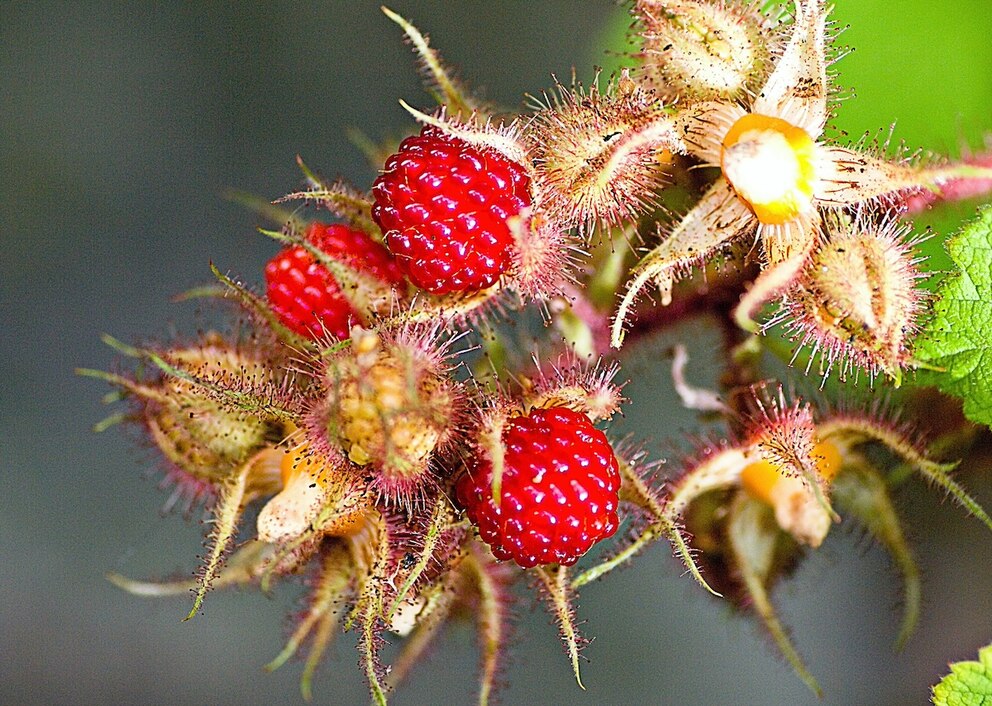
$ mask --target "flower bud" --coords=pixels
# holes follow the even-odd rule
[[[816,547],[820,545],[830,529],[832,518],[815,495],[805,479],[786,473],[783,467],[763,459],[747,465],[741,472],[741,486],[753,497],[772,507],[778,526],[798,541],[809,546]],[[828,485],[836,475],[841,465],[841,455],[836,445],[828,441],[815,444],[811,457],[814,461],[818,478]]]
[[[549,105],[538,113],[531,136],[531,153],[544,210],[555,220],[589,229],[598,223],[616,225],[651,211],[664,174],[663,169],[670,159],[676,136],[670,119],[652,92],[641,90],[626,71],[616,81],[612,81],[602,92],[596,84],[586,91],[579,87],[570,90],[559,86],[559,95],[548,99]]]
[[[824,376],[837,361],[842,379],[854,368],[863,368],[873,377],[882,372],[896,379],[910,360],[909,341],[918,328],[924,295],[917,287],[917,282],[927,275],[920,272],[913,250],[914,241],[903,242],[907,229],[891,221],[875,222],[858,216],[853,222],[833,223],[826,239],[820,244],[797,286],[786,296],[784,316],[793,317],[788,326],[801,345],[812,344],[825,363]]]
[[[760,11],[760,4],[743,0],[638,0],[633,12],[639,20],[643,45],[640,54],[649,84],[664,94],[698,100],[739,98],[768,74],[776,42],[771,22]]]
[[[165,351],[160,357],[185,376],[167,375],[144,395],[144,420],[155,443],[169,461],[181,471],[195,479],[213,483],[224,480],[242,466],[253,454],[281,440],[285,432],[283,423],[256,413],[239,410],[213,390],[275,389],[278,373],[256,352],[213,337],[202,345]]]
[[[281,460],[281,472],[282,490],[268,501],[260,511],[257,522],[258,539],[272,543],[287,543],[312,531],[320,535],[343,536],[358,523],[371,506],[373,500],[367,496],[359,479],[345,469],[337,468],[327,459],[314,452],[304,443],[285,452]]]

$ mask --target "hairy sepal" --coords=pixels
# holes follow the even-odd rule
[[[413,24],[389,8],[382,5],[381,9],[385,15],[402,29],[409,43],[416,54],[424,76],[427,90],[434,95],[439,104],[446,109],[449,114],[469,116],[479,108],[443,63],[437,51],[430,47],[428,37],[420,32]]]
[[[957,467],[957,463],[940,463],[930,458],[919,439],[915,438],[908,428],[869,414],[860,414],[848,412],[839,412],[824,419],[817,427],[822,439],[836,438],[848,444],[871,442],[880,443],[896,456],[900,458],[925,479],[943,490],[967,511],[992,531],[992,518],[970,494],[952,477],[951,472]]]
[[[621,385],[614,383],[613,379],[619,371],[617,363],[607,364],[601,359],[591,363],[581,362],[566,354],[549,366],[551,370],[545,371],[542,367],[541,362],[535,355],[534,362],[537,369],[536,378],[533,382],[526,381],[523,397],[526,408],[567,407],[587,415],[594,422],[610,419],[619,409],[624,400],[621,394]]]
[[[587,90],[578,84],[569,90],[559,84],[557,94],[545,98],[546,102],[529,127],[527,136],[543,207],[551,218],[565,224],[576,224],[584,233],[591,233],[598,224],[608,228],[634,219],[657,208],[656,193],[664,179],[664,169],[673,152],[684,151],[670,114],[655,96],[639,87],[626,69],[617,80],[611,81],[602,92],[596,82]]]
[[[323,552],[313,583],[308,606],[281,653],[265,666],[266,671],[274,671],[296,654],[308,636],[312,637],[300,681],[301,694],[308,703],[312,698],[312,682],[314,673],[333,637],[344,609],[344,603],[351,596],[353,589],[351,556],[343,544],[330,544]]]
[[[382,234],[371,216],[371,203],[367,195],[343,181],[329,182],[320,177],[305,164],[301,157],[297,156],[297,162],[305,177],[306,189],[291,193],[278,199],[274,203],[279,204],[291,201],[302,201],[315,204],[328,210],[354,227],[367,233],[381,244]],[[298,225],[291,221],[287,224],[294,228]]]
[[[768,508],[743,494],[738,494],[730,508],[727,524],[727,536],[735,568],[739,573],[747,596],[753,609],[757,612],[776,645],[795,672],[817,697],[822,697],[822,691],[817,682],[792,644],[787,631],[778,618],[770,599],[769,588],[776,577],[778,545],[782,533]]]
[[[905,537],[901,524],[890,499],[887,485],[877,472],[864,463],[847,464],[834,483],[834,496],[838,505],[859,521],[862,525],[887,551],[903,578],[903,618],[895,644],[896,650],[901,650],[913,633],[918,622],[921,600],[921,583],[920,572]]]
[[[584,690],[585,688],[581,680],[579,659],[581,648],[588,642],[578,632],[572,603],[573,593],[569,579],[568,568],[564,566],[541,566],[532,570],[539,580],[551,611],[558,623],[560,636],[565,646],[577,684]]]
[[[634,268],[613,320],[611,331],[611,346],[618,348],[622,346],[626,321],[633,315],[636,298],[649,286],[653,284],[659,291],[662,305],[670,305],[675,282],[684,277],[694,268],[711,259],[739,237],[752,231],[756,222],[753,215],[736,195],[726,179],[720,178],[709,189],[700,200],[668,234],[662,234],[662,242],[656,246]]]

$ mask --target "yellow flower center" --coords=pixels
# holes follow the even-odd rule
[[[756,114],[747,114],[737,120],[724,137],[721,158],[722,171],[737,193],[748,205],[762,224],[780,225],[791,221],[811,208],[815,181],[814,157],[815,143],[805,130],[779,118]]]
[[[741,483],[743,487],[752,497],[774,507],[773,489],[783,480],[788,478],[777,465],[765,460],[759,460],[748,465],[741,473]],[[836,445],[828,441],[823,441],[815,444],[812,456],[815,460],[818,474],[829,483],[835,476],[840,467],[842,459],[841,454]]]
[[[280,465],[283,488],[264,505],[257,518],[257,536],[261,541],[280,543],[299,537],[315,529],[332,536],[348,536],[359,528],[371,503],[370,499],[358,497],[353,480],[347,472],[335,469],[323,458],[311,450],[305,442],[283,452]],[[315,524],[319,518],[322,523],[318,528]]]

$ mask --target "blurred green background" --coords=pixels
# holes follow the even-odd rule
[[[410,128],[397,98],[428,106],[401,35],[372,2],[198,4],[5,2],[0,2],[0,458],[0,704],[298,703],[298,663],[269,676],[259,668],[279,652],[300,587],[287,586],[270,599],[254,593],[211,593],[202,616],[182,625],[186,602],[144,600],[124,594],[103,580],[108,569],[140,577],[193,571],[203,527],[156,514],[165,498],[141,473],[156,466],[153,453],[117,431],[95,436],[89,428],[104,415],[101,384],[72,376],[74,366],[112,367],[114,357],[97,339],[105,330],[124,340],[161,340],[206,324],[194,305],[169,303],[170,296],[209,279],[208,261],[257,282],[274,245],[253,231],[258,219],[219,196],[229,186],[275,198],[298,185],[297,152],[322,171],[368,186],[375,174],[344,135],[349,126],[376,138]],[[992,540],[979,524],[915,482],[897,494],[925,575],[923,621],[905,653],[893,655],[900,586],[883,553],[852,527],[839,527],[774,595],[800,649],[827,692],[823,704],[923,704],[949,659],[971,658],[992,636]],[[510,704],[815,704],[752,620],[739,619],[683,576],[666,547],[656,545],[629,569],[583,591],[579,614],[593,643],[585,652],[584,693],[575,686],[552,625],[528,596],[521,601],[502,702]],[[857,88],[859,98],[843,101],[835,124],[855,138],[896,122],[895,139],[923,149],[958,152],[992,128],[992,15],[988,0],[838,0],[835,20],[846,29],[839,41],[858,48],[836,66],[841,86]],[[627,20],[609,0],[512,2],[396,0],[392,6],[424,28],[465,79],[493,100],[513,107],[576,68],[587,79]],[[657,456],[695,424],[673,400],[665,358],[631,360],[625,368],[631,405],[614,430],[641,438]],[[468,703],[474,698],[476,654],[470,629],[450,630],[429,660],[395,698],[397,704]],[[316,703],[362,704],[367,697],[350,636],[333,648],[315,683]],[[712,332],[684,328],[659,341],[659,350],[683,336],[697,340],[699,352],[716,347]],[[992,502],[988,475],[962,468],[961,478],[988,507]],[[975,209],[973,203],[926,217],[944,232]],[[699,383],[714,378],[717,363],[701,353],[690,371]]]

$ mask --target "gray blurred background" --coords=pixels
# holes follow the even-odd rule
[[[212,592],[200,617],[181,625],[187,602],[133,598],[104,581],[107,570],[142,577],[194,570],[203,527],[157,513],[166,497],[142,473],[155,467],[153,455],[118,430],[94,436],[90,426],[104,416],[101,384],[72,376],[74,366],[110,368],[114,356],[97,338],[104,331],[129,341],[169,338],[171,330],[193,333],[203,320],[193,304],[171,304],[170,296],[210,279],[209,260],[256,283],[276,246],[255,232],[258,218],[220,197],[231,186],[274,198],[298,186],[297,152],[315,167],[367,187],[375,174],[343,133],[355,125],[375,139],[410,128],[398,97],[426,107],[409,50],[374,2],[196,4],[0,2],[0,605],[0,704],[253,704],[298,703],[299,662],[267,675],[261,669],[281,648],[300,587],[284,586],[270,599],[253,592]],[[923,704],[949,659],[971,658],[992,636],[992,538],[980,525],[915,482],[896,496],[925,574],[923,616],[919,632],[900,656],[890,650],[898,626],[898,581],[882,552],[845,524],[774,595],[800,649],[827,693],[824,704]],[[682,575],[665,546],[655,546],[628,569],[584,590],[579,611],[585,635],[596,638],[585,652],[584,692],[575,685],[550,619],[528,596],[521,602],[502,699],[507,704],[815,704],[752,620],[740,619]],[[861,99],[841,107],[840,125],[856,136],[900,118],[896,136],[930,149],[954,149],[992,126],[992,25],[987,0],[907,1],[839,0],[838,19],[856,24],[842,38],[859,50],[840,64],[842,84],[858,86]],[[392,6],[431,34],[434,44],[484,96],[512,107],[576,68],[587,79],[624,15],[607,0],[515,2],[395,1]],[[631,404],[615,432],[636,434],[659,456],[667,438],[679,438],[696,424],[673,400],[666,358],[629,360]],[[449,630],[429,660],[394,698],[396,704],[470,703],[475,695],[476,653],[471,629]],[[351,636],[342,637],[314,681],[316,704],[353,704],[368,700]],[[700,342],[690,376],[703,383],[716,374],[711,331],[684,328],[659,341],[659,350],[686,336]],[[992,500],[988,474],[964,468],[960,477],[988,507]],[[945,216],[947,224],[974,210],[970,203]]]

